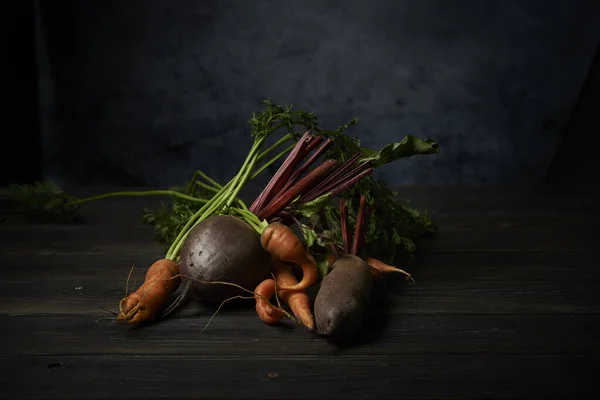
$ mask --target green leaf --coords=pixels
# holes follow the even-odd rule
[[[302,232],[308,248],[312,247],[318,240],[318,237],[315,231],[311,228],[303,224],[302,223],[301,228]]]
[[[371,161],[374,168],[399,159],[409,157],[416,155],[422,155],[439,153],[439,145],[429,138],[421,139],[411,135],[407,135],[402,141],[386,145],[378,151],[374,151],[366,148],[361,148],[361,152],[366,156],[361,158],[360,162]]]
[[[311,130],[316,129],[318,122],[316,114],[299,109],[294,110],[291,105],[277,105],[268,99],[262,101],[265,108],[261,113],[253,113],[249,120],[249,124],[251,128],[251,135],[256,138],[259,137],[265,137],[274,131],[276,127],[285,127],[289,133],[297,139],[301,135],[294,131],[294,125],[298,125],[302,126],[304,130]]]
[[[329,272],[329,267],[328,254],[323,255],[325,256],[315,257],[315,260],[317,264],[317,265],[319,277],[321,279],[325,277]]]
[[[308,202],[296,204],[293,207],[294,212],[299,214],[309,219],[320,212],[322,209],[331,204],[332,197],[330,193],[328,193]]]
[[[416,251],[417,239],[435,231],[436,229],[427,213],[409,207],[397,198],[397,194],[390,189],[386,182],[374,179],[370,176],[361,180],[354,186],[343,192],[339,195],[348,207],[350,224],[354,223],[358,209],[360,195],[365,193],[368,204],[374,204],[375,208],[368,222],[365,239],[364,255],[372,256],[384,260],[391,265],[395,262],[406,263],[413,259]],[[323,213],[337,243],[341,243],[339,207],[331,205],[326,207]]]

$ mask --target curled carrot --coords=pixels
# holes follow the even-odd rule
[[[278,289],[277,292],[280,299],[289,306],[292,312],[304,326],[314,330],[315,323],[314,317],[311,311],[311,301],[307,294],[304,290],[297,291],[283,290],[278,288],[286,285],[294,287],[293,286],[298,283],[290,268],[282,262],[278,260],[275,260],[274,265],[274,274]]]
[[[284,315],[282,310],[274,306],[268,301],[275,293],[275,280],[269,278],[261,282],[254,291],[256,303],[255,309],[259,317],[264,323],[272,325],[278,323],[279,321]]]
[[[261,235],[261,243],[264,249],[277,259],[286,262],[294,263],[300,266],[303,272],[303,276],[300,282],[295,284],[278,286],[278,289],[285,290],[305,290],[316,283],[318,279],[318,271],[316,261],[296,234],[289,227],[278,222],[273,222],[266,227]]]

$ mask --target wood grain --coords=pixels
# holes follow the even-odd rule
[[[432,398],[495,399],[518,398],[593,398],[593,374],[600,366],[600,330],[597,323],[600,312],[600,252],[598,193],[551,188],[411,187],[399,189],[399,196],[430,212],[440,229],[435,236],[420,243],[417,262],[403,267],[413,273],[416,284],[391,276],[376,283],[375,297],[363,339],[358,345],[341,349],[287,322],[276,328],[265,325],[256,317],[252,301],[223,309],[201,333],[215,310],[194,302],[167,321],[135,330],[115,324],[112,316],[100,307],[114,310],[125,291],[125,281],[132,263],[136,266],[131,278],[139,285],[147,267],[167,250],[155,241],[151,227],[140,223],[142,206],[156,204],[156,199],[107,199],[81,207],[87,222],[81,226],[0,226],[0,364],[2,371],[0,398],[78,399],[95,398],[254,398],[265,399]],[[97,187],[86,193],[103,193]]]
[[[380,356],[376,357],[325,355],[272,356],[268,354],[253,357],[243,354],[236,356],[190,356],[66,355],[15,357],[0,357],[0,365],[15,371],[28,371],[28,374],[18,373],[9,379],[5,374],[1,382],[3,398],[30,397],[54,399],[108,398],[116,397],[124,399],[160,398],[299,399],[313,399],[317,398],[338,399],[358,398],[365,399],[432,398],[493,399],[522,398],[535,399],[589,397],[595,393],[589,384],[594,375],[593,369],[599,367],[599,357],[594,355],[568,356],[492,355],[484,354],[474,355]]]
[[[376,326],[371,325],[361,341],[369,345],[340,348],[296,327],[289,321],[285,321],[279,326],[268,326],[261,322],[252,311],[238,311],[219,314],[207,325],[213,313],[195,315],[188,313],[151,326],[135,329],[117,324],[106,315],[54,315],[0,316],[0,323],[3,327],[0,337],[5,346],[0,350],[0,355],[57,355],[116,354],[234,356],[242,354],[249,356],[263,356],[268,349],[269,356],[322,355],[384,356],[427,355],[525,354],[530,355],[557,354],[561,355],[599,353],[600,346],[595,329],[598,314],[498,314],[390,314]]]

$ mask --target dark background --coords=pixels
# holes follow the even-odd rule
[[[317,112],[324,127],[333,127],[357,115],[361,121],[351,132],[369,146],[380,146],[409,134],[432,138],[442,145],[440,154],[395,162],[377,173],[392,184],[533,184],[556,181],[593,181],[598,135],[599,62],[593,63],[600,39],[600,1],[467,1],[463,0],[389,1],[240,1],[184,1],[134,0],[56,1],[6,1],[5,22],[8,43],[7,108],[2,183],[49,178],[62,185],[170,185],[186,181],[195,169],[201,169],[223,182],[237,171],[251,144],[246,122],[263,98]]]

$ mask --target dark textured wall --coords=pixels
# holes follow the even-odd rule
[[[40,51],[52,61],[41,65],[47,174],[60,182],[112,183],[166,185],[185,181],[194,169],[201,169],[221,180],[233,176],[251,144],[246,121],[264,97],[317,112],[323,125],[332,127],[357,115],[362,121],[351,131],[368,146],[380,146],[409,134],[431,137],[441,143],[441,154],[400,161],[381,170],[378,175],[393,184],[528,183],[541,181],[554,155],[560,137],[571,112],[600,37],[599,9],[597,1],[465,1],[461,0],[381,1],[161,1],[157,0],[77,2],[68,48],[56,62],[50,34]],[[53,26],[47,16],[44,27]]]

